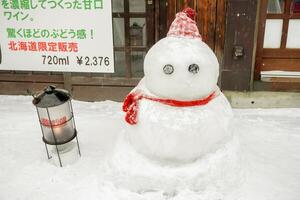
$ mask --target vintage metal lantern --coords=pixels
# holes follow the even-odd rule
[[[56,151],[59,161],[60,166],[62,167],[62,162],[60,153],[69,142],[76,138],[79,157],[81,154],[77,134],[71,101],[71,96],[69,92],[62,89],[58,89],[54,86],[48,86],[40,93],[34,96],[33,103],[36,107],[39,120],[42,132],[43,137],[42,139],[45,144],[48,159],[51,159],[48,149],[47,145],[51,145],[55,146]]]

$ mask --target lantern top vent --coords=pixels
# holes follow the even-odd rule
[[[34,95],[34,98],[32,102],[35,106],[42,108],[53,107],[61,105],[68,101],[71,97],[70,93],[66,90],[61,89],[57,89],[56,86],[51,85],[49,86],[48,86],[41,92],[36,95]]]

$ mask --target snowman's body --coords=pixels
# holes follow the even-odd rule
[[[129,126],[128,132],[128,139],[138,152],[142,153],[152,158],[174,161],[191,161],[197,159],[202,155],[218,148],[223,143],[227,142],[231,135],[230,131],[227,130],[232,116],[232,110],[227,100],[221,92],[216,87],[216,97],[207,104],[202,106],[182,107],[177,107],[166,105],[146,99],[142,99],[139,103],[138,122],[135,126]],[[136,89],[142,90],[149,95],[153,96],[145,86],[144,80],[142,80]]]
[[[191,102],[204,99],[214,93],[214,97],[207,103],[200,105],[181,107],[166,105],[162,103],[144,98],[138,99],[137,116],[137,123],[129,126],[128,133],[128,139],[138,152],[142,153],[152,158],[167,160],[186,162],[194,160],[200,157],[205,153],[212,151],[227,140],[231,135],[228,129],[229,123],[232,116],[232,110],[227,100],[217,86],[217,81],[219,73],[219,65],[216,57],[210,48],[198,38],[180,37],[169,36],[159,41],[150,49],[145,58],[144,65],[145,76],[138,85],[132,92],[132,94],[137,92],[155,99],[172,100],[183,102]],[[195,23],[184,14],[177,16],[178,21],[183,19],[183,24]]]

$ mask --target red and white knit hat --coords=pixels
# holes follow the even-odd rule
[[[196,14],[194,10],[193,9],[188,7],[181,12],[177,13],[175,18],[171,25],[168,33],[167,36],[178,37],[182,37],[198,39],[202,40],[202,38],[200,34],[195,21],[194,20]]]

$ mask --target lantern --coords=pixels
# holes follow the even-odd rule
[[[76,138],[79,157],[81,154],[77,134],[71,101],[71,96],[69,92],[62,89],[58,89],[54,86],[48,86],[40,93],[34,96],[33,103],[36,107],[39,120],[43,137],[42,139],[45,144],[48,159],[51,159],[48,149],[47,145],[54,145],[58,158],[60,166],[62,167],[61,155],[59,154],[68,146],[67,144]]]

